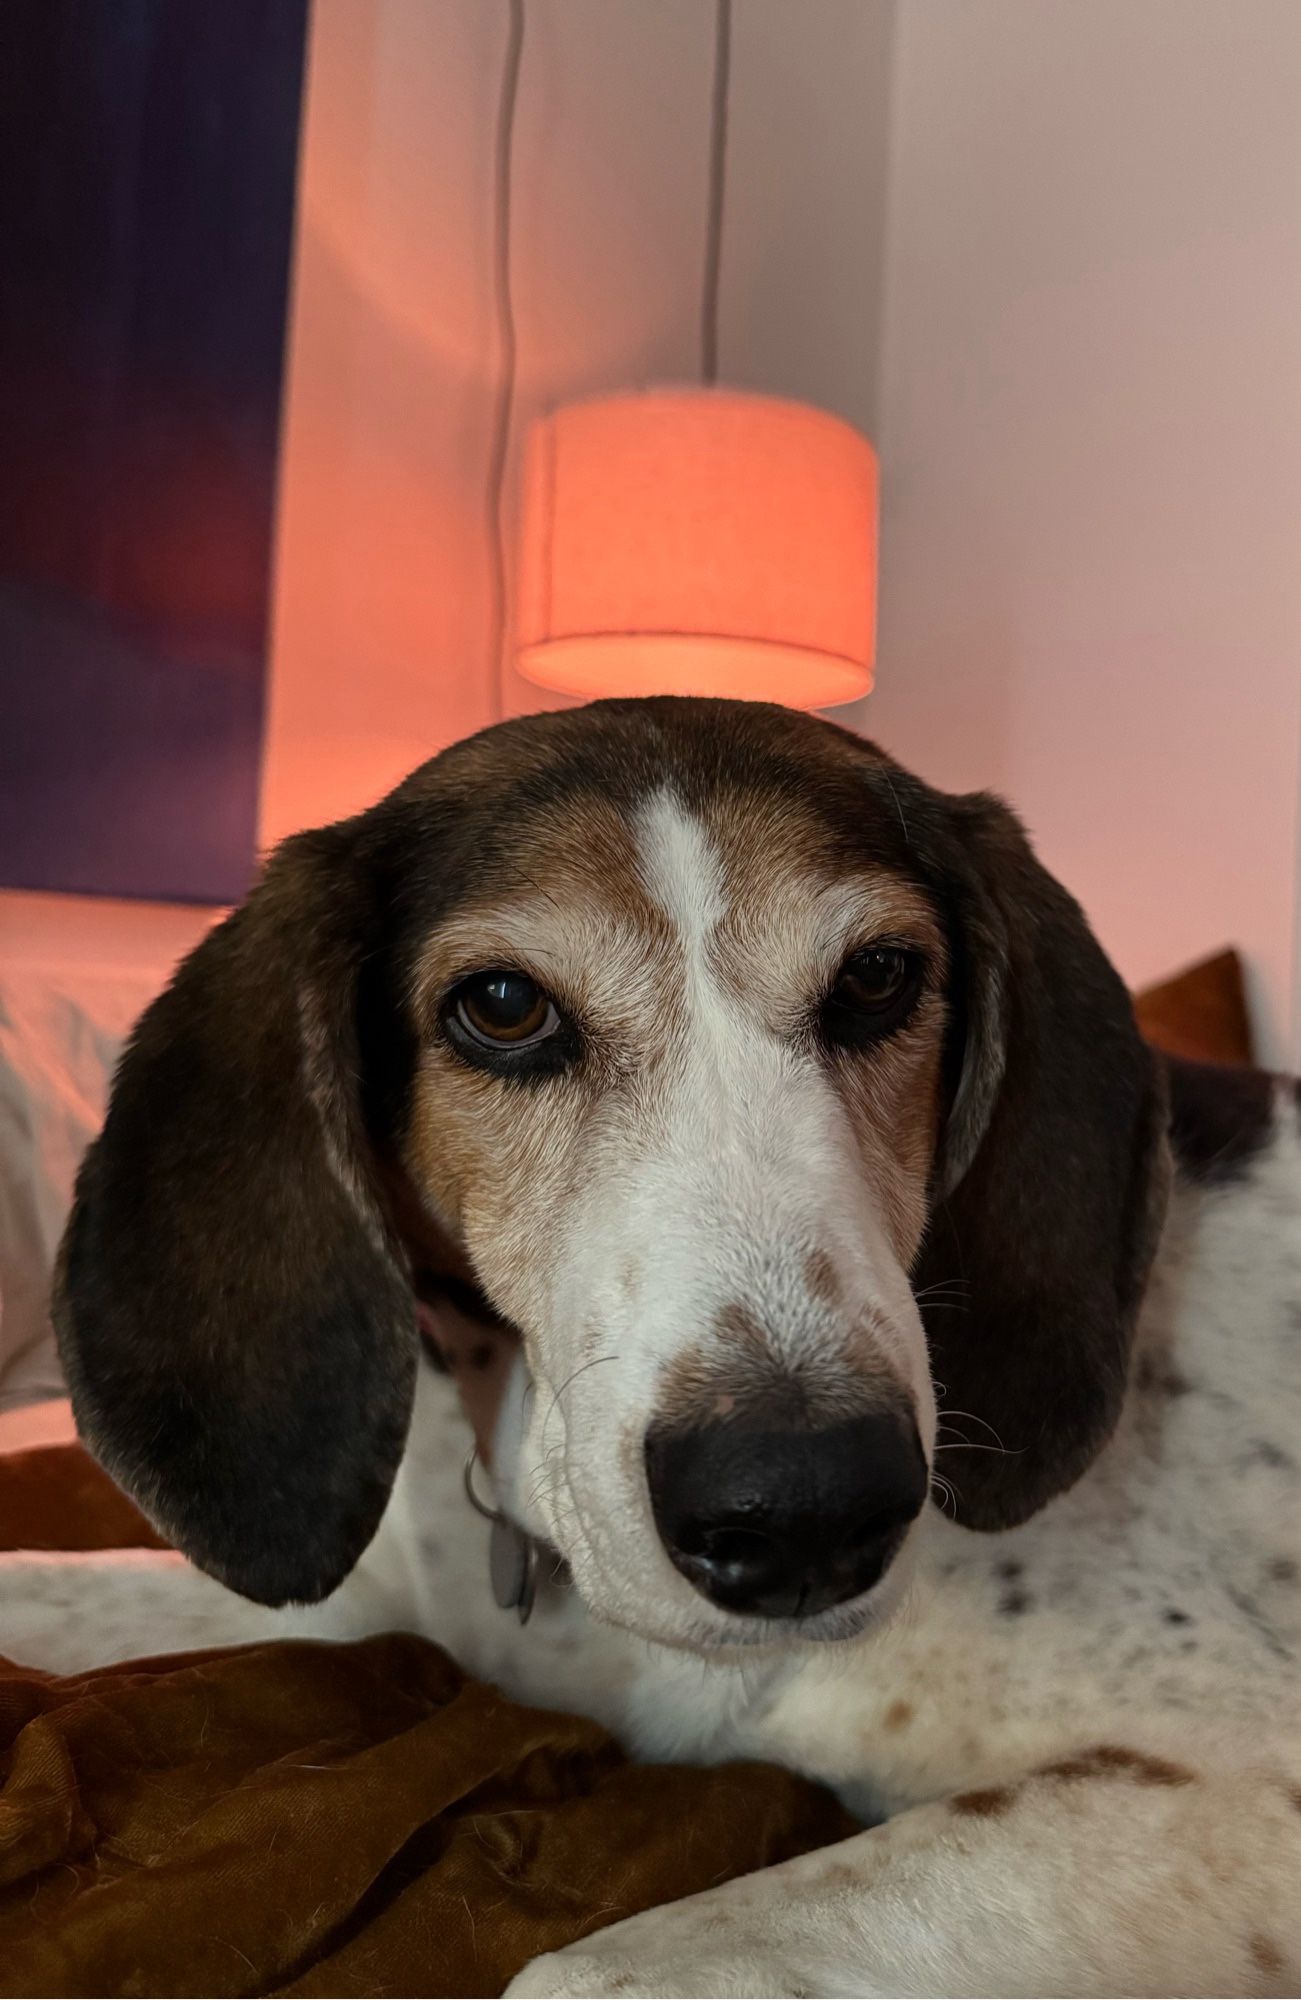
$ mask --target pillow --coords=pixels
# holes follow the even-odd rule
[[[1242,961],[1236,950],[1226,950],[1137,995],[1135,1005],[1139,1026],[1150,1042],[1167,1053],[1192,1061],[1249,1066],[1256,1060]]]
[[[80,1157],[102,1122],[117,1057],[134,1021],[166,981],[176,960],[211,924],[216,912],[7,894],[0,899],[0,932],[5,948],[0,966],[0,1413],[62,1393],[63,1387],[48,1311],[49,1283]]]

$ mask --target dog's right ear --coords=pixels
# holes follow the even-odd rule
[[[374,1191],[363,1114],[358,1020],[361,969],[376,953],[374,900],[348,824],[296,837],[278,851],[250,899],[197,948],[141,1020],[121,1061],[104,1129],[84,1161],[56,1277],[55,1320],[77,1422],[90,1447],[174,1545],[231,1588],[268,1604],[321,1599],[346,1576],[378,1526],[403,1448],[414,1388],[417,1342],[414,1295]]]

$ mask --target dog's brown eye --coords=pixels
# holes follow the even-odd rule
[[[900,1025],[912,1003],[920,983],[921,965],[916,953],[900,947],[880,945],[856,953],[846,960],[822,1007],[823,1032],[833,1042],[854,1044],[874,1039]]]
[[[525,974],[508,971],[489,971],[466,980],[456,994],[452,1015],[464,1032],[481,1045],[516,1048],[533,1045],[549,1037],[560,1025],[558,1012],[546,992]]]
[[[910,961],[904,952],[891,946],[864,951],[851,958],[842,969],[833,991],[833,997],[841,1004],[864,1009],[888,1008],[903,989],[909,976]]]

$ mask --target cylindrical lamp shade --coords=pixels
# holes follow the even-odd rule
[[[839,418],[802,404],[724,389],[663,389],[568,404],[534,425],[526,449],[517,627],[519,670],[535,684],[577,695],[708,694],[814,708],[847,702],[869,691],[873,681],[877,521],[877,460],[868,440]]]

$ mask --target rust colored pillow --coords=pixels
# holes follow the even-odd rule
[[[1166,1053],[1194,1061],[1249,1065],[1255,1060],[1242,964],[1238,952],[1228,949],[1135,996],[1135,1010],[1140,1028],[1149,1041]]]

